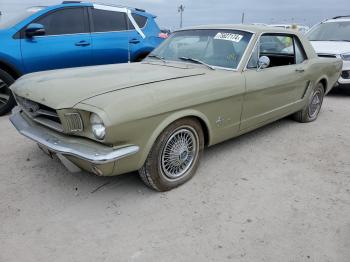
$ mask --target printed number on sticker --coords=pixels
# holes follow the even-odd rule
[[[237,43],[241,41],[243,37],[243,35],[236,34],[230,33],[217,33],[215,37],[214,38],[214,39],[221,40],[225,40],[230,41],[237,42]]]

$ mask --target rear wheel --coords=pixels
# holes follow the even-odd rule
[[[306,106],[300,111],[294,114],[293,116],[295,120],[304,123],[315,121],[317,118],[321,109],[324,97],[324,88],[322,83],[318,83],[316,87],[311,94],[308,100],[308,102]]]
[[[197,170],[204,146],[204,136],[200,123],[194,119],[187,118],[189,119],[182,119],[175,122],[165,129],[156,141],[144,165],[139,171],[140,176],[146,185],[157,191],[167,191],[179,186],[191,179]]]
[[[9,87],[15,80],[13,77],[6,72],[0,69],[0,116],[4,115],[10,111],[15,105],[15,100]]]

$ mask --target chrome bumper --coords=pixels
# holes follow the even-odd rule
[[[53,131],[47,128],[41,126],[35,123],[31,123],[24,118],[20,109],[17,106],[13,111],[10,120],[15,127],[21,134],[43,146],[51,152],[65,156],[73,156],[94,164],[104,164],[116,161],[120,159],[134,154],[139,151],[139,147],[135,145],[129,145],[124,147],[116,148],[108,147],[86,139],[66,136]]]

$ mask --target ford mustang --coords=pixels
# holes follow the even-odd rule
[[[193,177],[199,164],[203,149],[240,135],[287,116],[292,115],[295,120],[305,123],[316,120],[320,112],[324,96],[330,91],[340,76],[342,65],[341,59],[319,58],[307,39],[298,32],[260,26],[236,25],[214,25],[188,28],[178,31],[173,34],[140,63],[96,66],[35,73],[21,77],[11,88],[18,104],[10,119],[20,133],[36,142],[46,153],[57,156],[70,171],[88,171],[100,176],[108,176],[137,171],[148,186],[159,191],[166,191],[181,185]]]

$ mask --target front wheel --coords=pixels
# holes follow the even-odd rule
[[[10,111],[15,105],[15,100],[9,87],[15,80],[13,77],[6,72],[0,69],[0,116],[4,115]]]
[[[293,116],[296,121],[303,123],[311,122],[316,120],[320,112],[322,105],[325,93],[324,92],[324,88],[322,83],[318,83],[316,87],[311,94],[308,100],[308,102],[306,106],[300,111],[294,114]]]
[[[146,185],[157,191],[167,191],[179,186],[191,179],[197,170],[204,146],[204,137],[201,125],[196,119],[186,118],[177,121],[167,127],[157,139],[144,165],[139,171],[140,176]]]

